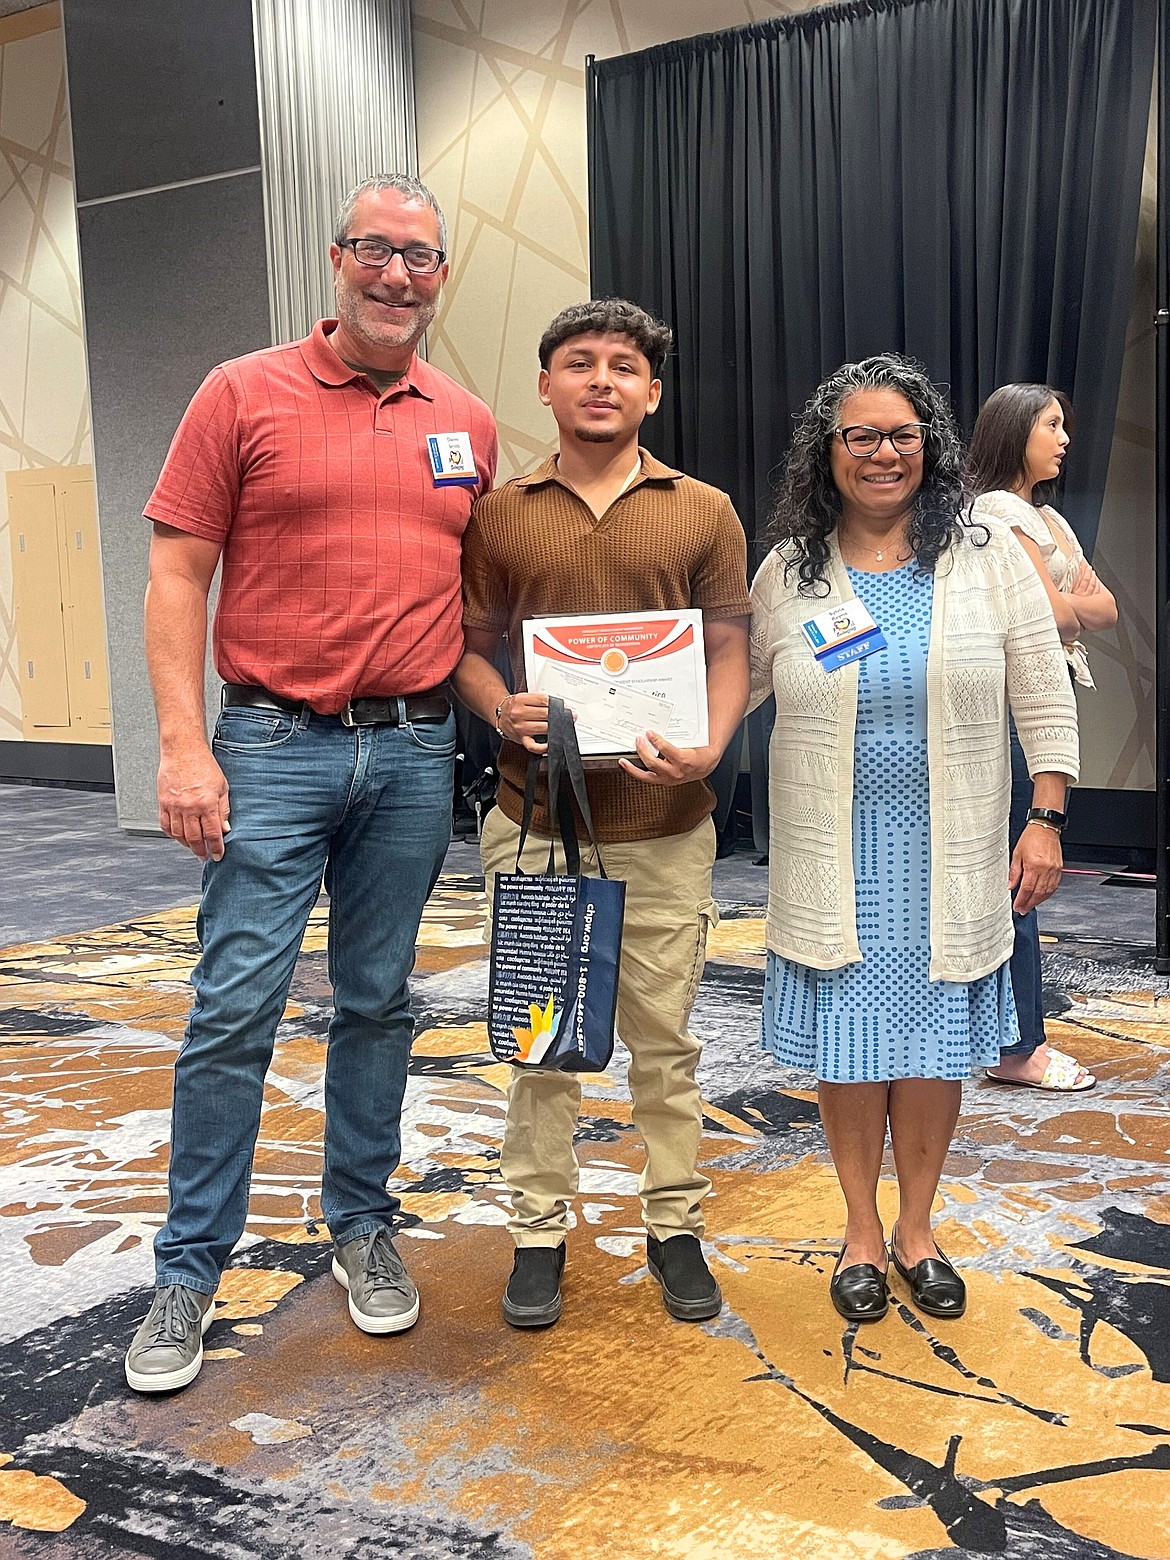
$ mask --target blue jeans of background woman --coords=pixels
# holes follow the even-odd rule
[[[1037,911],[1033,909],[1025,915],[1013,914],[1015,934],[1010,973],[1021,1038],[1017,1043],[1002,1049],[1001,1055],[1030,1056],[1045,1040],[1040,946]],[[1027,822],[1027,813],[1032,804],[1033,787],[1024,753],[1013,721],[1010,726],[1010,744],[1012,783],[1009,828],[1009,847],[1013,850]]]

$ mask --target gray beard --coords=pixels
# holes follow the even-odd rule
[[[383,333],[371,332],[362,316],[360,305],[349,293],[335,287],[335,293],[339,318],[353,337],[376,349],[416,345],[433,320],[438,308],[438,299],[429,307],[420,308],[411,324],[398,327],[388,326]]]

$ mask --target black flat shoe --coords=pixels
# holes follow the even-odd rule
[[[520,1247],[515,1250],[513,1270],[503,1297],[503,1313],[506,1321],[515,1328],[541,1328],[551,1326],[558,1320],[562,1308],[561,1277],[565,1264],[566,1248],[564,1242],[553,1248],[537,1247]]]
[[[909,1268],[898,1257],[893,1238],[889,1250],[891,1261],[910,1288],[912,1301],[916,1308],[933,1317],[945,1319],[957,1319],[965,1313],[967,1296],[964,1281],[939,1249],[939,1258],[926,1258]]]
[[[860,1263],[841,1268],[842,1251],[833,1272],[829,1287],[830,1297],[835,1308],[842,1317],[851,1322],[877,1322],[886,1316],[889,1302],[885,1273],[874,1264]]]

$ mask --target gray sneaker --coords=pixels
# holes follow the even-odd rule
[[[333,1277],[349,1292],[349,1312],[354,1323],[367,1334],[385,1334],[406,1330],[417,1321],[420,1309],[418,1292],[394,1246],[388,1228],[381,1226],[370,1233],[340,1245],[335,1243],[332,1264]]]
[[[172,1285],[157,1289],[149,1312],[137,1331],[125,1358],[125,1375],[130,1388],[143,1393],[164,1392],[184,1387],[195,1379],[203,1364],[203,1336],[215,1316],[214,1298],[185,1286]]]

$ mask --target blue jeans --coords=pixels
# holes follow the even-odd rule
[[[1003,1056],[1030,1056],[1045,1040],[1040,946],[1037,911],[1033,910],[1022,916],[1013,912],[1015,935],[1010,965],[1010,975],[1021,1037],[1018,1043],[1000,1050]],[[1032,804],[1033,785],[1028,772],[1027,762],[1013,722],[1010,729],[1010,744],[1012,783],[1009,828],[1009,847],[1013,850],[1026,824],[1028,811]]]
[[[206,862],[198,929],[203,954],[192,976],[196,998],[176,1064],[167,1221],[155,1240],[156,1280],[211,1294],[244,1227],[265,1077],[305,928],[323,879],[330,898],[328,960],[335,1001],[326,1057],[323,1212],[333,1238],[342,1244],[391,1221],[400,1206],[384,1185],[400,1161],[400,1113],[414,1028],[408,989],[420,916],[438,875],[450,837],[455,728],[453,715],[440,724],[345,728],[337,718],[232,707],[221,712],[212,747],[228,781],[231,828],[221,862]]]

